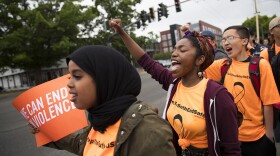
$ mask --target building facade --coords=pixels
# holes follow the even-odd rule
[[[181,39],[182,36],[180,32],[181,25],[175,24],[171,25],[170,24],[170,29],[165,31],[160,32],[160,36],[161,40],[160,45],[161,52],[167,53],[168,52],[172,52],[174,47],[175,46],[177,41]]]
[[[198,23],[191,24],[190,27],[191,31],[195,31],[199,32],[207,30],[212,32],[214,33],[216,38],[217,46],[220,47],[222,46],[221,39],[222,41],[222,30],[219,28],[215,26],[200,20],[199,19]]]
[[[160,46],[161,52],[165,52],[164,53],[168,52],[172,52],[174,47],[175,46],[177,41],[181,39],[183,35],[180,30],[181,26],[182,25],[174,24],[172,25],[170,25],[170,28],[171,29],[160,32],[160,39],[161,37]],[[222,30],[219,28],[206,22],[199,20],[198,23],[190,24],[190,30],[200,32],[206,30],[212,31],[215,35],[216,36],[217,46],[220,47],[222,46],[221,42],[222,38]]]
[[[171,33],[170,35],[170,30],[168,30],[160,32],[160,37],[161,41],[160,42],[160,46],[161,52],[168,53],[166,52],[170,52],[172,44]]]
[[[33,72],[20,69],[16,69],[6,68],[5,72],[1,73],[0,74],[0,87],[3,87],[5,91],[6,90],[12,90],[19,89],[28,88],[32,87],[36,85],[35,80],[35,74],[39,74],[38,73]],[[39,73],[42,80],[42,82],[46,82],[56,78],[65,75],[67,72],[68,74],[68,69],[64,58],[63,60],[59,61],[59,64],[60,65],[47,68],[42,68],[40,72],[41,73]]]

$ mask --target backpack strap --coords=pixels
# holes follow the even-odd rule
[[[256,49],[254,47],[250,49],[249,50],[251,56],[255,54],[256,53]]]
[[[272,48],[268,48],[269,62],[271,62],[273,57],[275,56],[275,48],[274,47]]]
[[[250,79],[257,95],[260,97],[260,76],[259,63],[261,59],[262,58],[258,56],[255,56],[251,57],[249,65],[249,69]]]
[[[223,86],[224,82],[225,76],[232,62],[233,61],[229,58],[225,60],[224,59],[223,65],[221,67],[221,78],[220,82]]]

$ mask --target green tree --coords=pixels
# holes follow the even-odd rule
[[[40,72],[42,67],[49,67],[55,65],[58,61],[66,56],[76,48],[84,45],[93,44],[103,44],[107,43],[112,31],[104,31],[101,26],[110,19],[117,17],[123,20],[124,25],[131,23],[132,19],[138,15],[136,12],[134,6],[141,1],[139,0],[121,0],[111,1],[97,0],[90,6],[82,6],[80,2],[83,0],[9,0],[0,0],[0,68],[4,69],[5,67],[18,68],[37,73],[36,80],[36,84],[41,83]],[[121,51],[128,54],[127,50],[119,40],[114,40],[114,47]],[[134,27],[129,27],[129,33],[133,34]]]
[[[7,66],[14,68],[19,68],[35,72],[36,74],[35,79],[38,85],[41,81],[40,72],[42,67],[49,67],[56,64],[59,60],[67,55],[71,49],[75,48],[80,32],[78,25],[83,25],[84,29],[88,29],[93,28],[88,23],[98,16],[98,12],[94,7],[86,8],[74,3],[76,1],[66,0],[54,0],[44,1],[38,0],[34,1],[18,0],[7,1],[3,0],[1,3],[1,20],[1,32],[2,32],[0,46],[2,67]]]
[[[271,17],[269,17],[265,15],[264,16],[260,16],[258,17],[259,21],[259,26],[260,38],[262,38],[267,37],[267,36],[269,32],[269,22],[275,17],[277,16],[275,15]],[[251,18],[247,18],[247,20],[245,20],[242,24],[243,26],[250,27],[255,33],[256,35],[256,18],[255,16]]]
[[[153,56],[154,59],[157,60],[161,60],[162,59],[163,60],[172,58],[171,57],[171,52],[167,52],[169,53],[158,53]]]
[[[136,4],[141,2],[141,0],[123,0],[111,1],[97,0],[94,2],[94,6],[99,6],[100,16],[96,19],[96,23],[97,27],[101,27],[108,24],[109,19],[118,18],[122,20],[122,25],[127,28],[126,29],[127,33],[131,35],[131,36],[140,46],[144,48],[145,46],[145,41],[147,41],[147,38],[142,36],[142,37],[137,38],[134,32],[136,28],[136,24],[131,24],[139,17],[139,13],[136,12],[135,4],[136,6]],[[114,33],[113,29],[111,29],[108,25],[107,27],[108,31],[104,31],[104,29],[99,29],[97,34],[94,39],[94,44],[105,44],[110,45],[120,51],[127,59],[131,61],[132,59],[127,49],[124,45],[122,41],[118,36],[119,35],[113,35]]]

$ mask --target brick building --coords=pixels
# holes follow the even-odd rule
[[[164,53],[173,51],[173,47],[177,44],[175,43],[182,38],[182,35],[180,31],[181,25],[175,24],[172,25],[170,25],[170,28],[171,29],[160,32],[160,40],[161,38],[160,46],[161,52],[165,52]],[[221,44],[222,34],[222,30],[219,28],[215,26],[200,20],[199,19],[198,23],[191,24],[190,27],[191,31],[196,30],[194,31],[200,32],[206,30],[212,31],[215,35],[216,36],[217,44],[219,47],[223,44]]]

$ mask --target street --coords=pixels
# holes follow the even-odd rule
[[[0,143],[0,155],[3,156],[75,156],[67,151],[53,149],[45,147],[36,147],[35,138],[25,120],[17,110],[13,107],[11,103],[14,98],[18,96],[22,92],[15,92],[9,93],[0,94],[0,138],[1,142]],[[159,111],[159,115],[162,115],[163,108],[165,103],[166,93],[161,87],[155,80],[151,79],[150,75],[149,75],[144,72],[140,72],[141,77],[142,81],[142,90],[139,96],[138,95],[138,99],[144,101],[153,106],[158,107]],[[278,151],[280,150],[279,142],[277,146]],[[279,151],[277,155],[280,156],[280,155]]]
[[[18,96],[22,92],[15,92],[9,93],[0,94],[0,141],[1,139],[0,146],[0,155],[3,156],[75,156],[67,151],[58,150],[45,147],[36,147],[35,136],[31,133],[30,129],[25,120],[17,110],[12,106],[12,102],[14,98]],[[156,81],[152,80],[150,76],[144,72],[140,72],[141,77],[142,81],[142,90],[138,98],[138,99],[146,102],[154,106],[158,107],[160,114],[162,114],[166,93]]]

